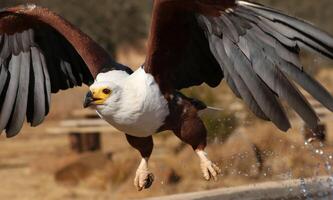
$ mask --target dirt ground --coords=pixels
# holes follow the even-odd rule
[[[133,199],[216,188],[256,183],[271,180],[284,180],[301,177],[309,177],[317,175],[324,175],[330,173],[325,167],[325,159],[314,151],[303,145],[304,141],[298,126],[288,134],[279,132],[268,123],[260,123],[249,127],[237,129],[233,135],[223,143],[217,142],[210,144],[208,148],[209,155],[221,167],[223,172],[218,181],[207,182],[202,179],[198,160],[190,148],[182,144],[172,134],[164,133],[155,137],[155,147],[150,164],[152,170],[155,174],[156,179],[154,185],[150,190],[138,193],[132,183],[135,170],[139,161],[139,155],[128,146],[123,135],[119,133],[103,133],[103,151],[94,153],[78,155],[70,151],[67,135],[52,135],[47,133],[47,127],[57,126],[56,122],[47,122],[41,127],[35,129],[26,127],[23,133],[14,139],[6,139],[1,136],[0,143],[1,148],[0,155],[0,199],[35,199]],[[328,155],[332,152],[331,147],[324,147],[324,155]],[[261,157],[262,161],[259,161],[253,148],[254,144]],[[333,128],[330,123],[329,130]]]

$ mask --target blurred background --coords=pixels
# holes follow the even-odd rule
[[[187,95],[199,98],[211,106],[222,108],[224,112],[204,115],[206,125],[209,130],[209,142],[208,153],[221,168],[223,172],[218,182],[207,182],[203,180],[199,166],[199,161],[190,148],[182,143],[172,134],[168,132],[154,136],[155,147],[150,163],[151,169],[155,175],[155,182],[150,190],[137,193],[132,181],[140,158],[138,153],[128,145],[123,135],[112,129],[96,123],[96,131],[87,131],[82,124],[86,118],[93,118],[94,114],[88,111],[82,111],[82,100],[87,88],[83,87],[53,95],[51,111],[44,124],[37,128],[24,127],[20,135],[12,139],[7,139],[2,134],[0,138],[0,199],[133,199],[216,188],[243,185],[273,180],[287,180],[295,178],[304,178],[331,174],[331,163],[333,148],[333,114],[320,107],[314,100],[310,100],[323,117],[323,129],[326,134],[310,144],[305,142],[312,137],[299,119],[291,110],[287,110],[292,118],[293,129],[286,133],[279,132],[272,124],[256,119],[247,109],[242,102],[237,99],[223,82],[218,88],[212,89],[202,86],[184,90]],[[33,1],[15,0],[0,0],[0,8],[28,2],[33,2],[55,11],[80,28],[110,51],[117,60],[135,69],[143,63],[145,57],[147,33],[149,29],[152,0],[83,0],[37,0]],[[260,0],[256,1],[279,9],[289,14],[303,18],[317,25],[333,35],[333,25],[331,21],[333,17],[333,4],[331,0],[314,1],[310,0]],[[308,71],[333,93],[333,62],[311,55],[307,52],[302,52],[302,61]],[[80,131],[86,131],[90,134],[79,135]]]

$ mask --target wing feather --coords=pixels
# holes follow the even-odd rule
[[[7,135],[8,137],[12,137],[16,135],[22,127],[25,120],[26,113],[28,101],[29,84],[30,68],[30,61],[31,59],[30,52],[22,52],[21,54],[20,52],[21,62],[21,70],[19,74],[19,81],[17,94],[14,108],[12,116],[10,121],[7,125],[6,129]]]
[[[33,31],[31,29],[27,29],[29,30],[26,30],[21,33],[21,37],[22,47],[23,51],[30,51],[30,44],[32,44],[32,41],[30,41],[30,36],[31,38],[30,34],[33,34]]]
[[[167,94],[173,90],[206,83],[212,87],[216,87],[223,77],[237,97],[241,98],[253,113],[263,119],[270,120],[279,128],[284,131],[288,130],[291,126],[280,100],[284,100],[311,128],[315,129],[319,121],[318,117],[297,86],[301,86],[331,111],[333,107],[333,98],[328,91],[309,75],[304,70],[299,57],[301,47],[323,55],[329,58],[333,58],[333,38],[326,33],[306,22],[261,5],[244,1],[227,0],[221,1],[202,0],[198,1],[178,0],[154,0],[152,25],[150,33],[148,53],[144,68],[147,73],[151,73],[159,84],[162,93]]]
[[[235,10],[234,14],[243,18],[258,25],[265,33],[271,35],[284,45],[292,49],[298,53],[298,49],[296,41],[290,39],[286,37],[278,31],[266,24],[257,16],[250,11],[245,9],[241,7],[239,7]]]
[[[7,67],[5,63],[1,63],[0,80],[0,97],[6,85],[6,83],[8,79],[7,76],[8,78],[8,71]]]
[[[105,69],[110,70],[123,70],[127,72],[132,71],[127,67],[119,64],[114,61],[105,50],[85,34],[58,15],[45,8],[21,5],[19,6],[0,10],[0,107],[1,111],[0,116],[0,133],[5,129],[8,137],[15,136],[20,130],[26,117],[28,122],[33,126],[37,126],[42,122],[49,111],[51,100],[51,93],[82,85],[82,83],[91,84],[98,73]]]
[[[223,39],[223,44],[225,48],[227,55],[234,63],[233,65],[240,76],[247,85],[249,90],[260,107],[267,117],[278,127],[282,130],[287,131],[291,126],[289,121],[283,108],[281,104],[277,99],[272,92],[258,77],[255,72],[252,68],[251,63],[242,51],[225,36]]]
[[[332,110],[333,98],[329,92],[315,80],[304,71],[299,57],[300,47],[304,47],[330,57],[329,53],[332,52],[331,43],[332,38],[303,21],[288,17],[282,16],[274,12],[271,16],[265,12],[271,12],[270,8],[262,12],[257,8],[249,9],[247,4],[237,3],[239,5],[230,10],[223,12],[218,16],[213,17],[202,15],[198,15],[198,22],[206,32],[207,38],[210,44],[210,49],[222,68],[228,83],[234,93],[242,98],[249,107],[251,111],[261,118],[271,120],[276,126],[285,131],[291,127],[288,119],[278,98],[284,100],[291,108],[295,110],[308,126],[315,130],[318,125],[319,118],[309,103],[293,82],[297,83],[313,96],[316,99],[329,109]],[[309,28],[308,25],[312,27],[311,33],[306,33],[302,28]]]
[[[270,52],[268,58],[277,65],[278,65],[280,70],[297,83],[312,95],[316,99],[332,111],[333,107],[333,98],[327,90],[320,84],[305,72],[301,69],[303,68],[299,60],[299,56],[292,52],[287,49],[273,37],[267,34],[264,34],[263,30],[260,29],[253,24],[252,31],[256,31],[251,35],[256,35],[257,41],[261,41],[265,43],[263,46],[265,46],[266,50]]]
[[[268,24],[274,29],[287,37],[296,41],[299,45],[314,51],[315,52],[320,53],[330,58],[333,58],[333,38],[328,34],[320,30],[309,23],[299,19],[283,14],[276,10],[265,7],[258,4],[249,3],[247,2],[239,1],[239,4],[252,11],[259,16],[263,22]]]
[[[0,56],[2,59],[6,58],[10,55],[9,42],[9,38],[5,33],[2,38],[2,43],[1,47]]]
[[[232,22],[226,17],[222,15],[221,17],[217,18],[215,18],[217,22],[217,26],[221,28],[222,30],[223,35],[227,36],[230,39],[234,42],[236,43],[239,42],[239,37],[238,32]]]
[[[333,105],[333,98],[331,94],[320,84],[305,72],[299,60],[299,56],[295,52],[288,49],[284,46],[275,38],[271,35],[263,33],[265,32],[254,24],[252,24],[252,31],[256,31],[251,35],[256,35],[257,41],[262,41],[264,44],[256,42],[256,44],[260,44],[265,46],[266,50],[270,52],[268,58],[273,61],[277,65],[278,65],[280,70],[297,83],[312,95],[316,99],[332,111]]]
[[[247,41],[251,47],[250,59],[252,60],[253,68],[256,73],[280,98],[285,100],[304,120],[311,128],[315,128],[317,125],[319,120],[315,112],[308,103],[303,96],[298,90],[284,75],[279,69],[279,66],[276,65],[269,60],[268,57],[276,58],[275,51],[268,51],[268,47],[259,42],[257,38],[251,34],[250,36],[245,36]]]
[[[31,126],[36,126],[40,124],[44,119],[45,113],[45,98],[44,77],[43,73],[41,57],[40,56],[39,51],[36,47],[32,47],[31,49],[32,65],[34,66],[33,70],[33,74],[35,82],[33,93],[34,94],[33,103],[34,101],[33,108],[33,116],[31,122]]]
[[[211,43],[211,48],[214,53],[215,56],[220,63],[220,65],[225,67],[223,69],[226,75],[229,86],[231,87],[236,96],[241,97],[249,108],[254,114],[262,119],[266,120],[270,120],[269,119],[261,109],[246,85],[239,75],[236,71],[232,63],[228,57],[226,53],[223,44],[222,46],[223,41],[219,38],[213,35],[210,37]]]
[[[49,73],[47,67],[47,66],[44,55],[39,51],[39,55],[41,60],[42,69],[44,77],[44,82],[45,100],[45,114],[46,116],[49,112],[51,101],[51,83]]]
[[[21,68],[16,66],[20,66],[21,62],[21,54],[17,55],[18,56],[13,55],[11,61],[10,59],[9,67],[10,79],[6,93],[4,97],[4,101],[1,109],[0,124],[0,130],[2,130],[6,128],[7,124],[9,121],[12,114],[14,104],[15,104],[16,97],[18,89],[19,81],[19,77]]]

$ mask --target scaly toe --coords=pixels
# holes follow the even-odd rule
[[[222,172],[222,171],[217,165],[213,163],[213,165],[212,165],[214,169],[217,173],[217,174],[221,174]]]
[[[135,185],[138,191],[140,191],[144,189],[148,189],[152,184],[154,180],[154,175],[151,173],[144,171],[137,171],[134,181],[134,185]]]
[[[201,163],[201,167],[203,174],[204,177],[208,182],[212,177],[216,182],[218,174],[222,173],[221,172],[221,170],[214,164],[210,161],[205,161],[207,162],[203,162]]]

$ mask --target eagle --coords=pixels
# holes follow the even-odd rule
[[[7,137],[13,137],[19,133],[25,120],[33,126],[41,124],[49,111],[52,93],[86,84],[90,87],[85,97],[83,107],[93,107],[100,117],[116,128],[125,133],[128,143],[140,153],[142,158],[135,174],[134,185],[140,190],[149,188],[155,179],[148,166],[148,161],[153,149],[153,135],[162,131],[170,130],[185,143],[189,144],[200,158],[200,166],[205,180],[216,179],[221,171],[218,166],[211,161],[205,152],[206,142],[206,129],[198,113],[207,107],[202,101],[186,96],[180,92],[181,89],[204,84],[216,88],[224,79],[237,98],[242,99],[249,109],[261,119],[272,122],[279,130],[286,131],[292,127],[281,101],[285,102],[302,118],[309,128],[315,130],[320,120],[314,110],[299,90],[303,88],[329,110],[333,111],[333,98],[329,92],[305,71],[300,61],[300,50],[305,49],[331,59],[333,58],[333,37],[309,23],[260,4],[239,0],[154,0],[153,5],[151,26],[148,41],[147,55],[143,64],[135,72],[126,66],[116,62],[109,53],[88,36],[63,18],[49,9],[30,4],[0,9],[0,131],[4,131]]]

